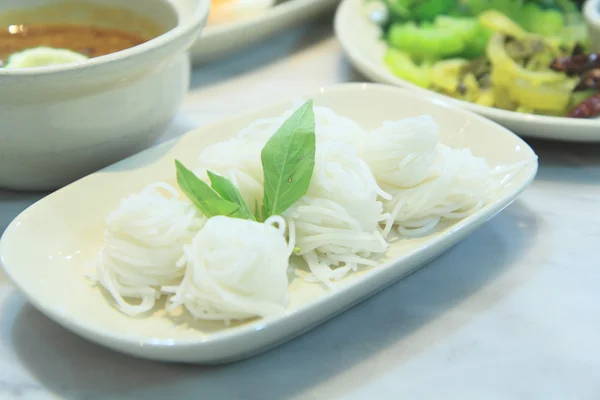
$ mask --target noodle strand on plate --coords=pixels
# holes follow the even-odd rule
[[[187,266],[185,277],[180,286],[163,288],[164,293],[173,293],[169,300],[168,310],[183,305],[195,318],[207,320],[225,320],[244,319],[257,316],[264,317],[282,313],[289,300],[287,271],[289,264],[289,248],[284,236],[285,228],[285,220],[280,217],[273,217],[262,223],[254,221],[220,216],[216,216],[209,219],[190,244],[185,246],[185,262]]]
[[[124,313],[134,316],[151,310],[160,296],[167,297],[167,310],[183,309],[195,319],[228,321],[284,314],[289,301],[288,271],[291,257],[301,257],[311,271],[304,279],[333,287],[336,281],[362,268],[376,267],[389,247],[388,236],[394,228],[403,239],[433,234],[448,223],[468,217],[488,205],[528,162],[491,168],[485,159],[476,156],[468,149],[454,149],[440,142],[440,128],[431,116],[425,115],[394,121],[386,120],[377,128],[367,132],[359,124],[327,107],[313,106],[314,122],[306,104],[296,103],[280,115],[254,121],[231,139],[210,145],[201,151],[193,174],[177,162],[177,182],[188,198],[180,199],[179,190],[160,181],[127,198],[108,216],[103,247],[97,259],[97,281],[107,290]],[[207,170],[220,175],[211,182]],[[280,129],[292,114],[296,119]]]
[[[367,135],[366,131],[357,123],[352,119],[336,114],[331,108],[315,106],[313,110],[315,118],[315,132],[317,145],[327,141],[342,142],[353,147],[358,154],[361,154]],[[237,134],[237,138],[248,143],[257,143],[264,145],[268,140],[281,126],[305,101],[298,100],[287,110],[279,117],[259,119]]]
[[[297,254],[302,255],[316,278],[327,285],[331,286],[331,280],[340,279],[351,270],[357,270],[359,265],[374,265],[369,258],[374,253],[384,253],[388,247],[379,230],[379,223],[389,218],[383,211],[383,205],[378,199],[379,195],[390,200],[391,196],[380,189],[368,165],[358,157],[353,146],[340,142],[326,141],[317,146],[313,175],[307,195],[290,208],[285,214],[295,235]]]
[[[432,175],[431,169],[435,161],[440,129],[431,116],[425,115],[414,118],[408,118],[398,121],[384,121],[381,127],[370,132],[366,142],[363,157],[373,172],[378,182],[384,189],[389,190],[400,188],[409,188],[418,184]]]
[[[384,253],[388,249],[388,245],[378,228],[365,232],[361,221],[349,214],[347,210],[337,202],[321,198],[313,198],[305,196],[291,209],[286,213],[286,217],[295,236],[296,253],[304,258],[315,278],[328,286],[332,286],[331,280],[340,280],[350,271],[356,271],[361,266],[374,266],[378,263],[370,258],[375,255]],[[383,220],[388,217],[382,214],[379,218]],[[376,224],[381,221],[374,221]]]
[[[111,295],[124,313],[134,316],[151,310],[160,294],[160,286],[179,284],[185,272],[184,265],[178,262],[182,257],[184,244],[188,243],[201,228],[204,222],[194,206],[180,200],[178,191],[168,184],[160,182],[148,186],[138,194],[134,194],[123,200],[117,209],[111,213],[107,219],[107,228],[105,232],[105,245],[99,255],[97,262],[97,280]],[[133,304],[124,298],[139,300],[139,304]]]
[[[437,148],[436,162],[431,169],[433,176],[413,187],[405,189],[392,190],[393,199],[385,203],[385,210],[391,214],[391,218],[383,232],[390,232],[392,224],[396,224],[399,234],[406,236],[420,236],[433,232],[442,220],[455,220],[464,218],[479,210],[490,201],[491,197],[498,189],[500,182],[492,174],[492,170],[484,159],[476,157],[469,150],[455,149],[439,144]]]

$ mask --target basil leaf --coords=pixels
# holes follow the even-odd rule
[[[308,189],[314,168],[316,143],[314,114],[312,100],[309,100],[288,119],[282,125],[268,141],[262,150],[261,157],[264,173],[263,219],[273,215],[280,215],[305,194]]]
[[[200,179],[192,172],[185,167],[181,162],[175,160],[177,175],[177,181],[179,186],[183,192],[198,209],[208,218],[218,215],[231,216],[237,216],[240,209],[239,205],[231,202],[220,197],[210,186]]]
[[[255,219],[258,221],[262,221],[261,216],[261,211],[258,205],[258,202],[255,198]]]
[[[212,188],[215,192],[219,194],[222,198],[239,206],[238,214],[240,218],[253,220],[255,219],[253,214],[237,188],[233,183],[224,177],[207,170],[207,174],[210,180]]]

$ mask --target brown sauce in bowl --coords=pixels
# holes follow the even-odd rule
[[[12,25],[0,31],[0,66],[5,64],[9,56],[14,53],[39,46],[68,49],[82,54],[91,58],[118,52],[138,45],[150,40],[133,33],[120,30],[83,25],[67,24],[37,24],[33,25]]]

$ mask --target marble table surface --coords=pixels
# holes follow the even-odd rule
[[[487,399],[600,400],[600,258],[596,252],[600,246],[600,145],[584,145],[531,141],[541,160],[537,180],[515,203],[441,258],[368,300],[305,335],[263,355],[231,365],[212,367],[164,365],[129,358],[89,343],[69,333],[33,309],[0,272],[0,400],[13,399],[267,399]],[[281,98],[292,97],[299,91],[337,82],[363,80],[344,60],[327,18],[279,36],[227,59],[194,70],[190,93],[181,111],[165,137],[177,136],[195,127]],[[44,195],[0,192],[0,232],[24,208]]]

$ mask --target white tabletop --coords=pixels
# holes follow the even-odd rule
[[[156,364],[129,358],[89,343],[60,328],[27,304],[4,276],[0,274],[0,399],[215,399],[273,400],[284,399],[487,399],[600,400],[600,146],[535,142],[531,143],[540,157],[540,170],[536,181],[515,203],[458,246],[429,265],[313,331],[263,355],[228,366],[202,367]],[[293,97],[298,91],[342,81],[361,80],[346,63],[330,28],[330,18],[288,33],[224,61],[204,66],[194,72],[191,91],[181,112],[166,137],[177,135],[197,126],[285,97]],[[42,195],[0,192],[0,233],[15,215]]]

